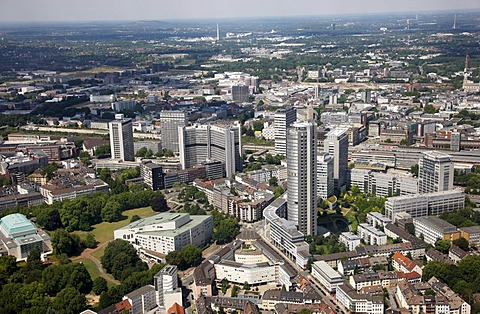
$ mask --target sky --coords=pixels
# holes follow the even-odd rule
[[[309,15],[309,16],[376,13],[389,12],[413,12],[480,8],[480,0],[0,0],[0,22],[38,21],[97,21],[120,20],[164,20],[187,19],[217,19],[241,17],[262,17],[295,16]]]

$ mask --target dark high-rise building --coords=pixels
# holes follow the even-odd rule
[[[133,134],[132,119],[120,119],[109,122],[109,129],[111,152],[111,159],[120,159],[123,161],[135,161],[133,138]]]
[[[315,123],[295,122],[287,131],[287,220],[294,222],[297,226],[299,231],[305,235],[316,235],[317,191],[317,183],[316,179],[317,171],[317,132]]]

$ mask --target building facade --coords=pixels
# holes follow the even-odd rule
[[[188,113],[183,111],[169,111],[165,110],[160,112],[160,127],[162,139],[162,147],[165,149],[169,149],[175,152],[179,152],[179,127],[183,127],[187,126],[188,120]]]
[[[333,156],[327,153],[320,153],[317,157],[317,197],[318,197],[324,200],[333,195],[334,193],[334,163]]]
[[[287,219],[293,222],[298,226],[298,230],[305,235],[316,235],[316,218],[317,190],[316,179],[317,175],[316,171],[317,153],[316,145],[317,143],[316,124],[312,123],[296,122],[287,130],[287,215]]]
[[[324,141],[324,151],[332,155],[334,162],[334,188],[336,192],[340,191],[346,187],[347,180],[348,160],[348,136],[345,129],[333,129],[326,135],[326,139]]]
[[[111,159],[119,159],[123,161],[135,161],[135,156],[133,140],[133,132],[132,123],[131,119],[123,119],[119,120],[116,120],[109,122],[109,129],[111,152]]]
[[[419,161],[419,173],[418,177],[419,185],[419,193],[428,193],[446,191],[453,189],[454,167],[449,155],[439,152],[433,151],[431,152],[425,152]]]
[[[224,165],[226,178],[232,178],[236,171],[241,171],[243,162],[242,157],[241,132],[240,125],[234,125],[222,127],[221,126],[201,125],[196,124],[188,127],[179,127],[178,131],[179,135],[179,141],[180,159],[183,169],[190,168],[196,165],[211,161],[221,161]]]
[[[285,156],[287,155],[287,130],[290,126],[292,124],[296,121],[296,108],[291,108],[280,109],[275,112],[274,124],[275,132],[275,151],[277,154],[281,154]]]
[[[151,217],[141,219],[114,231],[114,238],[126,240],[133,244],[136,248],[167,255],[169,252],[178,250],[186,245],[191,244],[201,248],[210,240],[213,233],[213,216],[207,215],[191,216],[185,213],[162,213]]]

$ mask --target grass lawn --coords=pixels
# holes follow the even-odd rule
[[[82,258],[74,261],[75,262],[84,264],[91,277],[92,280],[94,280],[99,277],[100,277],[100,273],[98,269],[93,261],[87,258]],[[115,284],[108,280],[107,279],[107,284],[110,288],[110,286],[115,286]]]
[[[96,258],[100,261],[101,261],[101,257],[103,256],[105,251],[105,247],[101,247],[103,248],[100,248],[91,254],[92,256]]]
[[[100,277],[100,273],[94,262],[89,259],[85,258],[81,258],[74,261],[75,262],[84,264],[92,279],[93,280],[99,277]]]
[[[100,223],[93,226],[93,230],[89,232],[91,232],[99,243],[103,243],[109,240],[113,240],[113,234],[114,230],[125,226],[129,224],[132,216],[137,215],[141,217],[148,217],[154,215],[158,213],[152,210],[150,206],[146,207],[140,208],[124,211],[123,214],[126,218],[120,221],[111,223],[105,222]],[[82,237],[86,236],[87,232],[83,231],[75,231],[74,233]]]

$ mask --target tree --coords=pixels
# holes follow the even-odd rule
[[[279,186],[278,185],[278,178],[276,177],[271,177],[269,180],[269,185],[273,187]]]
[[[236,297],[238,294],[239,287],[236,285],[235,284],[232,288],[231,293],[231,297]]]
[[[299,314],[312,314],[312,311],[306,308],[301,309],[298,313]]]
[[[95,157],[100,158],[106,158],[111,157],[111,149],[110,144],[105,144],[97,147],[96,148],[94,153]]]
[[[91,233],[87,233],[85,239],[83,239],[82,243],[84,247],[89,248],[94,248],[96,247],[98,243],[95,238],[95,236]]]
[[[177,251],[173,251],[167,254],[166,258],[166,262],[169,264],[177,265],[180,270],[184,270],[190,267],[200,264],[202,257],[202,250],[193,245],[186,245],[181,249]]]
[[[60,314],[76,314],[82,312],[86,307],[86,301],[85,296],[80,293],[79,291],[74,288],[70,287],[71,288],[66,288],[59,292],[54,301],[53,304],[54,309]]]
[[[411,165],[410,171],[413,175],[418,177],[419,171],[419,166],[420,165],[416,164],[412,166]]]
[[[240,230],[240,228],[237,220],[232,218],[226,218],[221,221],[216,232],[215,233],[214,231],[213,238],[217,243],[218,244],[222,244],[230,242],[237,236]]]
[[[462,237],[458,238],[460,239],[453,240],[453,242],[452,243],[456,245],[462,249],[462,250],[467,251],[469,250],[469,241]]]
[[[136,250],[129,242],[119,239],[109,242],[106,247],[105,252],[101,259],[102,266],[105,270],[113,275],[116,279],[120,278],[123,270],[130,267],[135,268],[139,265],[136,264],[141,261],[137,254]]]
[[[93,286],[92,291],[97,295],[101,295],[103,291],[104,292],[108,291],[108,287],[106,279],[105,279],[102,277],[97,277],[93,282]]]
[[[249,285],[248,281],[245,281],[244,286],[243,284],[243,289],[246,290],[250,290],[251,288],[250,283]]]
[[[49,231],[51,231],[59,229],[63,227],[58,209],[54,207],[48,207],[46,208],[38,211],[36,215],[36,222],[45,229]]]
[[[52,234],[51,242],[52,244],[54,254],[58,255],[65,254],[68,256],[72,256],[78,254],[81,250],[80,240],[78,235],[68,233],[65,229],[59,229]]]
[[[111,222],[113,222],[121,220],[122,216],[122,207],[120,203],[116,201],[111,201],[109,200],[102,209],[101,212],[102,221]]]
[[[55,163],[51,163],[41,168],[41,173],[44,177],[45,175],[47,179],[48,180],[52,179],[56,172],[58,168],[61,168]]]
[[[164,195],[161,193],[154,198],[153,198],[150,204],[153,210],[153,211],[160,212],[165,212],[169,210],[170,209]]]
[[[448,254],[449,248],[450,250],[451,242],[447,240],[443,240],[439,239],[435,242],[435,248],[439,251],[445,254]]]
[[[228,280],[226,279],[228,278],[223,278],[221,282],[221,290],[223,294],[225,294],[228,288],[229,284]]]
[[[281,196],[284,192],[284,191],[280,186],[276,186],[278,187],[275,187],[274,192],[274,197],[277,198]]]
[[[167,149],[164,153],[164,156],[167,157],[173,157],[174,155],[173,151],[171,149]]]

